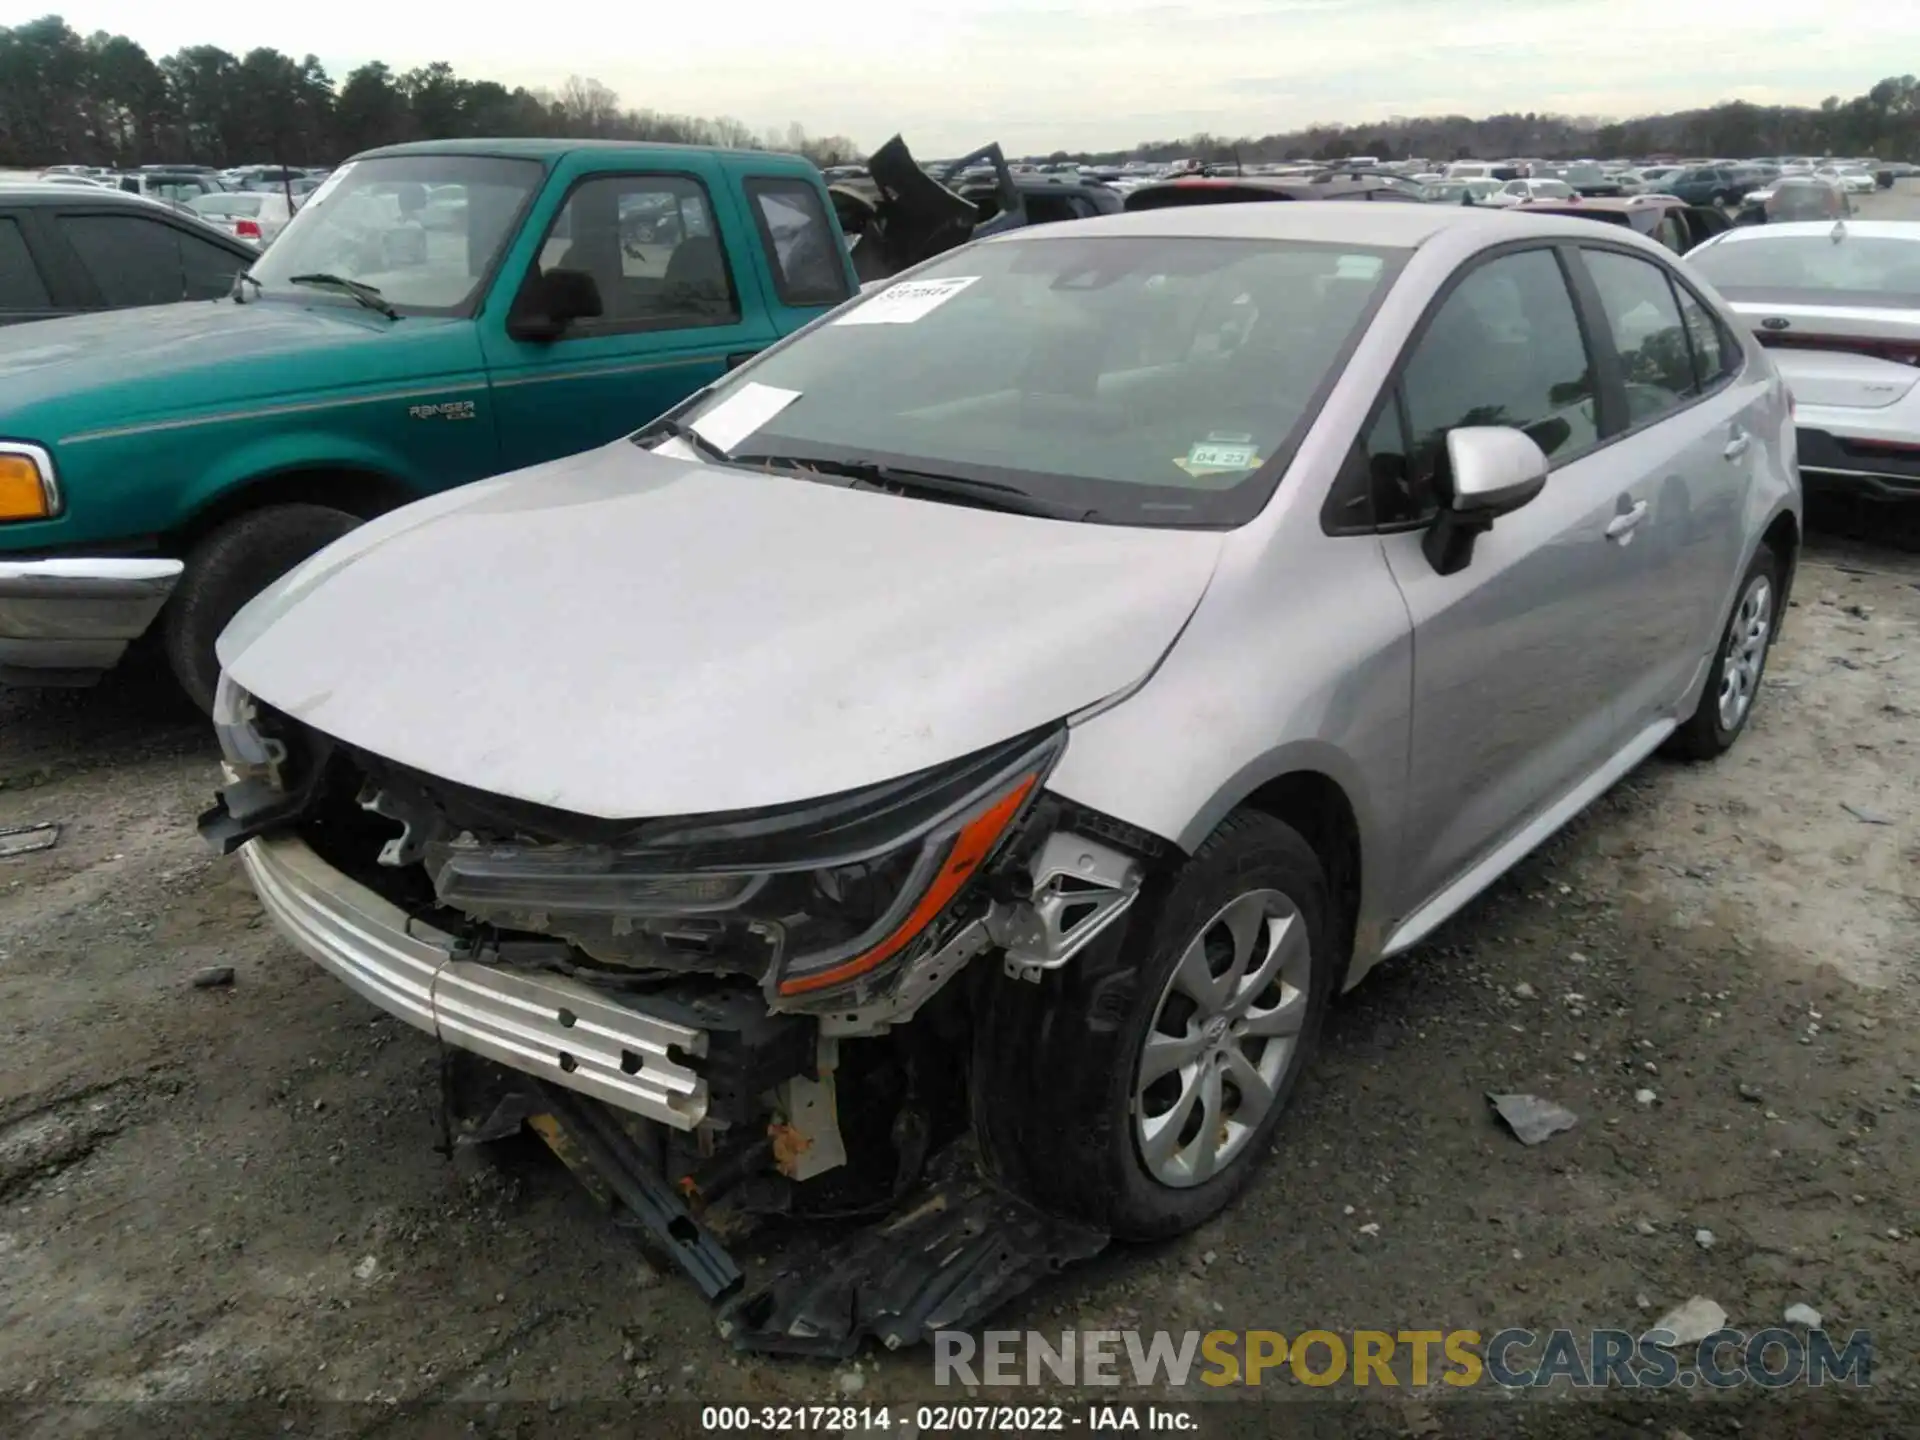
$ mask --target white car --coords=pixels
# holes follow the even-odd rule
[[[1479,202],[1490,206],[1507,207],[1519,205],[1531,200],[1564,200],[1578,197],[1578,192],[1565,181],[1554,179],[1517,179],[1508,182]]]
[[[1813,173],[1837,184],[1848,194],[1873,193],[1877,188],[1877,181],[1872,173],[1859,167],[1823,167]]]
[[[1920,344],[1920,222],[1843,220],[1780,223],[1729,230],[1687,254],[1689,264],[1720,291],[1768,348],[1795,398],[1799,463],[1810,489],[1843,489],[1883,498],[1920,498]]]
[[[292,211],[285,194],[269,192],[226,192],[203,195],[188,202],[188,209],[205,221],[261,248],[270,243],[291,220]]]

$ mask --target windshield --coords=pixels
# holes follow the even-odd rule
[[[1743,293],[1763,292],[1775,298],[1794,291],[1839,303],[1920,306],[1920,239],[1850,235],[1836,242],[1829,233],[1773,236],[1759,229],[1737,241],[1726,241],[1691,253],[1688,258],[1713,285],[1731,298],[1740,298]]]
[[[963,248],[872,294],[730,377],[679,419],[742,455],[869,462],[1005,485],[1064,510],[1091,511],[1102,521],[1148,525],[1233,525],[1258,513],[1366,320],[1405,258],[1401,250],[1273,240],[1065,235],[991,241]]]
[[[301,205],[297,214],[249,273],[266,291],[288,290],[310,300],[321,292],[289,283],[296,275],[329,274],[375,287],[385,302],[401,313],[452,315],[468,312],[514,229],[520,212],[544,178],[539,161],[475,156],[413,155],[350,162],[336,169]]]

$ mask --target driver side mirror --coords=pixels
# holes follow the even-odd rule
[[[1446,433],[1447,457],[1444,506],[1423,538],[1423,551],[1438,574],[1454,574],[1469,564],[1477,536],[1491,529],[1495,520],[1531,502],[1544,487],[1550,462],[1538,443],[1520,429],[1503,426],[1461,426]]]
[[[602,300],[594,277],[584,270],[554,269],[530,274],[516,300],[507,328],[510,337],[520,340],[545,343],[558,340],[576,320],[598,318],[604,313]]]

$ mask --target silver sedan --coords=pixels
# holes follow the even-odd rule
[[[274,921],[320,965],[440,1040],[652,1122],[668,1178],[744,1136],[799,1135],[779,1173],[796,1186],[894,1187],[913,1154],[886,1143],[914,1109],[971,1131],[997,1185],[1117,1237],[1165,1236],[1219,1212],[1269,1150],[1332,993],[1421,940],[1656,749],[1710,759],[1748,725],[1796,565],[1801,502],[1788,396],[1768,354],[1696,272],[1623,226],[1470,208],[1327,203],[1177,208],[1025,230],[963,246],[821,318],[625,442],[425,500],[343,538],[244,610],[223,638],[218,721],[232,781],[203,828],[242,857]]]

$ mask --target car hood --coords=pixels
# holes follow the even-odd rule
[[[952,760],[1102,701],[1147,676],[1205,593],[1223,538],[1215,532],[1119,527],[1031,518],[657,456],[625,442],[441,495],[374,521],[317,556],[245,608],[220,640],[222,666],[244,690],[318,730],[388,759],[481,790],[590,816],[621,819],[751,808],[833,794]]]
[[[384,383],[419,376],[422,341],[457,321],[418,317],[395,321],[358,306],[319,298],[310,303],[288,300],[237,302],[225,299],[129,309],[0,327],[0,423],[17,422],[40,407],[80,413],[83,424],[98,418],[93,397],[111,390],[115,423],[134,423],[164,415],[204,397],[200,377],[217,371],[220,403],[244,402],[315,382],[308,357],[356,346],[366,354],[353,356],[352,375],[355,382]]]

